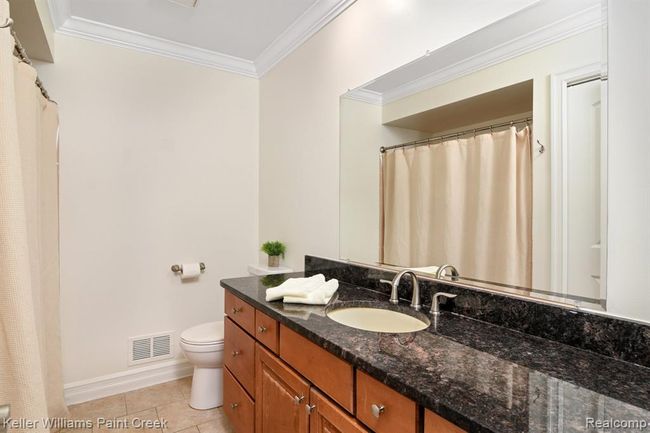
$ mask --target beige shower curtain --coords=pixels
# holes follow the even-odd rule
[[[36,72],[31,66],[21,62],[13,55],[14,41],[9,29],[0,29],[0,404],[11,403],[12,417],[34,420],[67,415],[67,411],[63,398],[59,328],[59,296],[57,140],[58,116],[56,105],[43,97],[35,84]],[[7,0],[0,0],[0,23],[4,23],[9,11]],[[40,422],[37,429],[28,431],[48,431]],[[28,430],[14,427],[11,432]]]
[[[532,240],[531,236],[532,176],[529,127],[517,132],[514,126],[506,131],[482,134],[474,137],[415,147],[400,148],[386,152],[383,165],[383,204],[384,208],[383,249],[383,262],[402,267],[420,267],[448,263],[456,266],[461,276],[525,287],[531,287],[531,260]]]

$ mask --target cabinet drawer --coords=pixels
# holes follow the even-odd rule
[[[342,410],[335,404],[322,394],[313,388],[310,390],[310,406],[311,410],[310,421],[310,433],[370,433],[356,419]]]
[[[253,338],[247,334],[232,321],[227,317],[224,323],[224,364],[250,395],[254,397],[254,373],[255,351],[255,342]]]
[[[258,341],[275,353],[278,354],[279,336],[279,331],[278,322],[267,315],[256,309],[255,322],[255,336]]]
[[[467,433],[466,431],[429,410],[425,410],[425,423],[424,433]]]
[[[417,407],[415,402],[395,391],[364,373],[357,370],[357,418],[377,433],[415,433],[417,426]]]
[[[226,367],[223,371],[223,410],[233,427],[235,433],[254,433],[254,416],[255,412],[254,403]]]
[[[236,296],[227,290],[225,290],[224,309],[226,315],[240,326],[247,332],[254,336],[255,330],[255,309],[247,303]]]
[[[332,399],[352,414],[354,407],[353,391],[354,383],[354,371],[351,365],[330,353],[283,325],[280,325],[280,357],[317,387],[323,391]]]

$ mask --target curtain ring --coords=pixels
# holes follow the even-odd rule
[[[9,17],[5,19],[5,23],[1,25],[0,24],[0,29],[8,28],[12,26],[14,22],[12,18]]]

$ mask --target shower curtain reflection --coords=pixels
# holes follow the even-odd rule
[[[402,148],[386,151],[382,165],[383,237],[382,251],[383,263],[403,267],[419,267],[452,263],[464,277],[523,287],[531,287],[532,263],[532,238],[531,231],[532,209],[532,176],[530,134],[529,126],[517,132],[514,126],[505,131],[482,134],[473,137],[447,141],[441,143]]]

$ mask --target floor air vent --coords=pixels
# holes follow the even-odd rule
[[[129,365],[135,365],[173,357],[172,348],[172,332],[161,333],[143,336],[129,338]]]

